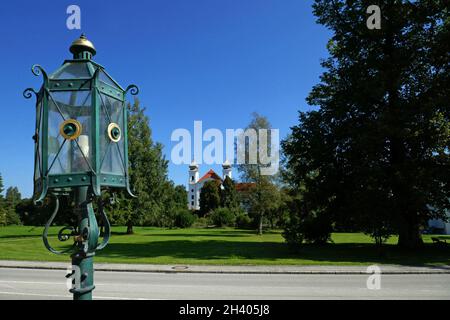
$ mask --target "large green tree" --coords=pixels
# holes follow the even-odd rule
[[[215,180],[210,180],[205,182],[201,190],[199,202],[200,204],[200,211],[204,216],[220,206],[220,200],[219,183]]]
[[[179,185],[175,186],[173,181],[166,181],[162,200],[163,204],[163,211],[160,218],[156,225],[163,227],[174,227],[176,223],[177,216],[180,212],[184,212],[188,211],[187,202],[187,192],[185,186]]]
[[[319,23],[324,25],[333,33],[328,45],[329,57],[321,63],[325,70],[318,85],[314,87],[307,100],[311,106],[319,106],[319,110],[300,113],[299,124],[292,128],[292,133],[283,146],[292,179],[306,187],[304,196],[310,211],[318,212],[333,220],[339,220],[346,216],[352,216],[362,229],[379,240],[394,232],[399,235],[399,246],[413,248],[421,245],[420,227],[430,218],[443,217],[450,199],[449,120],[450,72],[449,67],[450,37],[448,5],[445,0],[420,0],[416,1],[382,0],[376,2],[381,8],[381,29],[370,30],[366,24],[366,10],[374,1],[315,0],[313,8]]]
[[[6,224],[9,225],[17,225],[21,223],[19,216],[16,211],[16,207],[21,201],[21,195],[17,187],[9,187],[6,191],[4,203],[5,203],[6,219]]]
[[[133,104],[128,104],[129,110],[128,134],[129,144],[129,165],[130,181],[133,191],[137,197],[131,199],[123,195],[119,198],[119,205],[121,208],[122,219],[127,226],[127,233],[133,233],[133,226],[142,223],[158,225],[158,222],[164,213],[164,196],[167,185],[168,162],[165,158],[162,151],[163,147],[160,143],[154,143],[152,139],[152,135],[148,117],[145,114],[145,109],[140,106],[139,100],[135,99]]]
[[[228,176],[226,176],[222,184],[223,188],[221,190],[220,194],[221,202],[221,206],[224,207],[228,208],[235,211],[239,208],[239,203],[238,196],[235,184],[233,180]]]

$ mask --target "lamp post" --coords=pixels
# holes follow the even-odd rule
[[[57,254],[71,252],[73,269],[72,280],[76,285],[70,290],[75,300],[91,300],[94,287],[94,275],[93,260],[96,250],[101,250],[107,245],[110,235],[110,226],[101,201],[102,188],[126,188],[131,196],[128,169],[128,151],[126,93],[137,95],[139,90],[134,84],[123,89],[102,67],[91,59],[96,53],[95,46],[83,35],[69,46],[74,59],[64,61],[63,65],[49,76],[39,64],[32,67],[32,73],[36,76],[43,75],[43,85],[38,92],[29,87],[24,92],[24,97],[30,99],[33,92],[36,97],[36,126],[33,138],[35,142],[34,188],[33,197],[35,203],[43,203],[48,194],[55,198],[55,208],[44,229],[43,240],[48,250]],[[72,237],[74,242],[70,249],[63,251],[54,250],[47,239],[49,228],[58,212],[59,204],[58,195],[72,195],[75,205],[74,213],[78,221],[78,227],[63,227],[58,234],[59,241],[66,241]],[[105,226],[103,241],[99,244],[99,230],[93,207],[94,200],[98,202],[98,209]]]

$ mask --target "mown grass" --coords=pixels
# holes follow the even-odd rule
[[[110,243],[104,251],[99,251],[95,259],[98,262],[121,263],[178,264],[254,265],[359,265],[376,264],[425,265],[437,265],[450,264],[450,245],[438,246],[433,244],[429,235],[424,235],[425,245],[421,250],[409,251],[401,250],[395,245],[397,241],[396,237],[391,238],[381,253],[375,246],[371,238],[361,233],[336,233],[332,236],[334,243],[323,246],[305,245],[296,252],[289,250],[281,235],[281,231],[270,231],[261,236],[256,235],[254,231],[227,229],[169,229],[136,227],[134,235],[125,235],[126,227],[114,227]],[[12,226],[14,227],[0,227],[0,260],[70,261],[67,255],[60,256],[52,254],[45,249],[41,237],[43,227]],[[50,240],[56,246],[61,247],[56,238],[59,227],[52,227],[50,231]],[[450,237],[445,238],[450,243]]]

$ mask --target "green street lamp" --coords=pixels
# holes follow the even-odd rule
[[[49,76],[39,64],[32,67],[32,73],[36,76],[43,75],[43,84],[38,93],[30,87],[24,91],[24,97],[30,99],[33,92],[36,97],[36,127],[34,137],[35,147],[34,188],[33,198],[36,203],[42,203],[48,194],[55,197],[55,209],[44,229],[43,240],[46,248],[57,255],[71,251],[72,264],[75,271],[71,276],[76,286],[70,290],[76,300],[90,300],[94,289],[93,266],[93,259],[96,250],[101,250],[107,245],[110,235],[110,225],[102,206],[101,197],[102,187],[115,188],[126,188],[131,196],[128,168],[127,109],[125,103],[127,93],[138,94],[138,88],[133,84],[124,89],[110,77],[103,67],[91,59],[97,53],[94,45],[83,35],[69,47],[74,59],[65,61],[59,69]],[[57,251],[49,243],[47,237],[49,228],[58,212],[59,206],[58,196],[72,194],[76,208],[74,213],[78,219],[77,228],[67,227],[60,230],[57,237],[61,241],[66,241],[72,236],[74,241],[73,246],[65,251]],[[93,201],[98,201],[98,209],[104,223],[105,231],[103,241],[99,244],[99,230],[93,207]]]

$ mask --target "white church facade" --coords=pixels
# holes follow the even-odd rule
[[[446,213],[448,218],[448,222],[446,222],[441,219],[435,219],[429,220],[428,224],[429,228],[432,228],[433,230],[437,230],[446,235],[450,235],[450,211],[447,211]]]
[[[208,181],[215,180],[221,182],[228,176],[232,180],[232,168],[231,164],[227,160],[222,166],[222,177],[212,170],[210,170],[204,175],[200,179],[199,174],[199,166],[194,162],[190,163],[189,170],[188,195],[188,208],[191,210],[200,210],[200,196],[201,190],[204,184]]]

